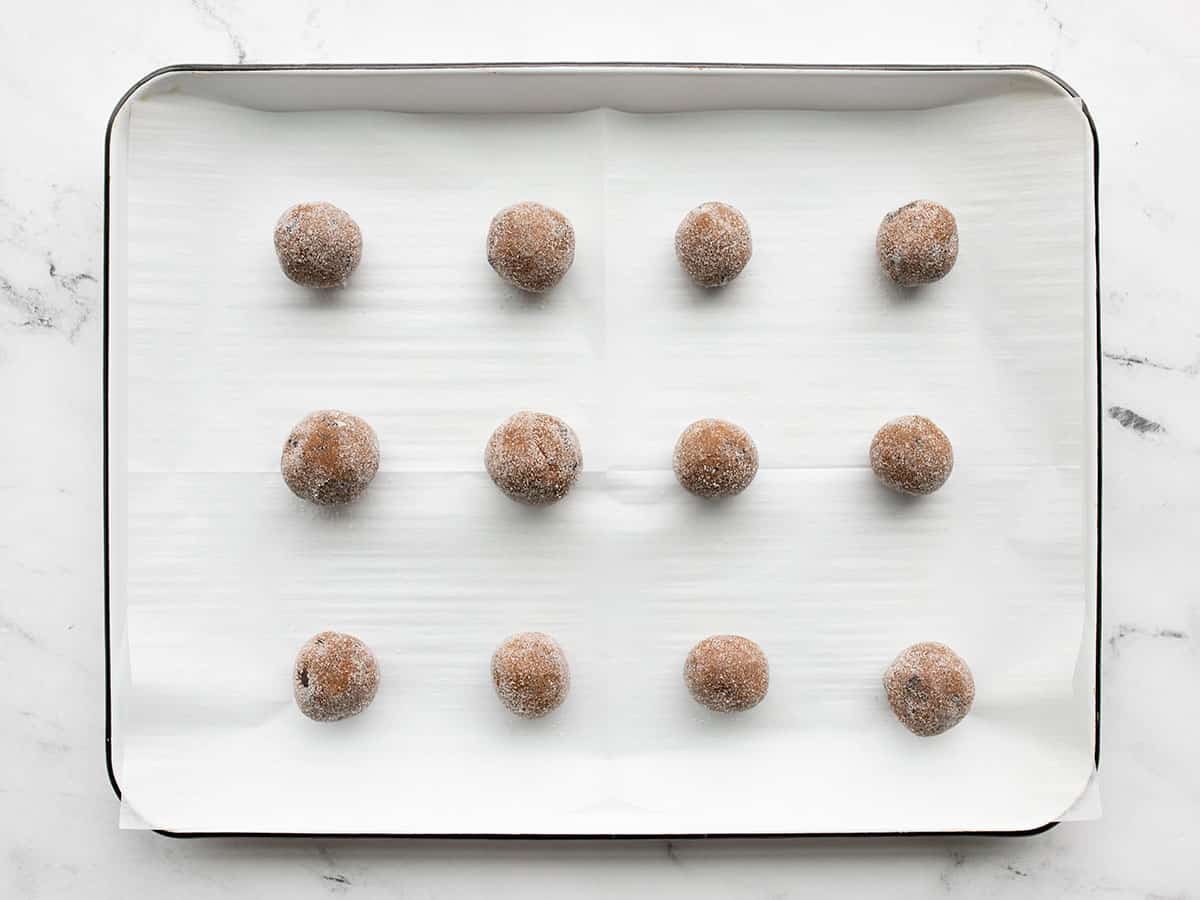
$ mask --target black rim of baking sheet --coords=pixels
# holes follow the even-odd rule
[[[1093,151],[1093,203],[1095,303],[1096,425],[1096,600],[1094,697],[1094,764],[1098,771],[1100,756],[1101,700],[1101,577],[1103,467],[1102,432],[1100,238],[1099,171],[1100,157],[1099,138],[1095,122],[1085,101],[1066,81],[1051,71],[1033,64],[976,65],[864,64],[832,65],[819,64],[627,62],[541,62],[372,64],[174,64],[154,70],[137,81],[119,99],[108,120],[105,133],[104,172],[102,323],[102,487],[104,579],[105,753],[107,776],[118,800],[123,796],[112,762],[112,670],[110,597],[109,452],[109,352],[111,139],[115,122],[129,100],[145,85],[165,75],[179,73],[318,71],[412,71],[575,68],[590,69],[681,69],[860,72],[1032,72],[1050,80],[1071,97],[1078,100],[1090,131]],[[527,840],[549,841],[606,840],[670,840],[724,838],[884,838],[907,837],[1025,837],[1043,833],[1059,824],[1057,819],[1026,830],[997,830],[759,833],[606,834],[394,833],[305,833],[241,831],[179,832],[154,828],[155,833],[172,838],[288,838],[333,839],[369,838]]]

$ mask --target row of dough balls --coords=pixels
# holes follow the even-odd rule
[[[918,736],[935,736],[948,730],[964,719],[974,701],[974,679],[966,663],[950,648],[937,642],[922,642],[904,649],[884,672],[883,684],[890,707],[903,725]],[[371,649],[357,637],[328,630],[312,637],[298,652],[293,671],[293,694],[300,711],[315,721],[338,721],[361,713],[374,700],[380,681],[379,665]],[[491,658],[491,675],[496,694],[503,706],[516,716],[532,720],[547,715],[564,703],[570,688],[570,671],[563,648],[550,636],[539,631],[514,634],[499,645]],[[719,713],[741,712],[757,706],[768,693],[769,667],[766,655],[756,642],[738,635],[713,635],[697,643],[687,655],[683,670],[685,685],[696,702]]]
[[[568,219],[558,210],[528,200],[503,209],[491,220],[486,239],[487,261],[503,280],[522,290],[539,294],[555,286],[565,275],[575,259],[575,233]],[[274,245],[283,272],[296,283],[317,289],[344,285],[362,260],[362,230],[348,213],[327,202],[300,203],[283,212],[274,230]],[[929,200],[916,200],[885,215],[877,231],[876,248],[882,268],[893,281],[905,287],[937,281],[950,271],[958,256],[958,236],[955,218],[947,208]],[[706,202],[687,213],[675,233],[675,253],[690,278],[701,287],[722,287],[737,277],[749,262],[753,251],[750,227],[742,212],[723,202]]]
[[[363,418],[338,410],[320,410],[305,417],[291,431],[282,450],[281,471],[286,484],[297,496],[321,505],[345,504],[363,494],[379,468],[379,443],[374,429]],[[537,507],[556,502],[566,497],[582,468],[582,449],[576,432],[558,417],[543,413],[520,411],[497,427],[485,446],[484,467],[497,487],[511,499]],[[742,427],[725,420],[709,418],[694,422],[683,431],[673,451],[673,469],[680,484],[695,495],[710,499],[734,496],[749,487],[759,469],[758,447]],[[914,495],[930,494],[944,484],[953,469],[953,450],[947,435],[927,417],[908,415],[889,421],[878,430],[869,447],[870,466],[882,483],[895,490]]]

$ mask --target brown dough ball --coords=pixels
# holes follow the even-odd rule
[[[360,263],[362,250],[362,236],[360,228],[346,212],[327,202],[299,203],[285,211],[277,222],[274,233],[274,244],[279,262],[286,276],[294,282],[307,287],[326,288],[344,285]]]
[[[298,496],[320,505],[332,505],[352,501],[362,494],[375,476],[379,466],[379,445],[375,432],[367,422],[360,417],[338,410],[321,410],[309,414],[294,427],[285,442],[281,460],[281,470],[288,487]]]
[[[924,642],[910,646],[901,653],[886,671],[883,682],[891,708],[903,725],[918,736],[933,736],[943,733],[958,724],[969,712],[975,696],[975,688],[972,673],[964,661],[946,645],[935,642]]]
[[[695,421],[683,431],[675,447],[673,458],[674,471],[680,484],[689,491],[699,496],[712,499],[734,496],[744,490],[753,481],[758,469],[758,453],[754,442],[746,431],[733,423],[718,419],[708,418]]]
[[[551,415],[521,410],[501,424],[492,434],[485,448],[485,467],[493,481],[509,498],[531,505],[548,505],[564,498],[575,482],[582,467],[582,453],[577,435],[565,422]]]
[[[890,421],[880,428],[872,440],[869,453],[871,467],[881,482],[894,490],[913,495],[927,495],[939,489],[950,476],[954,462],[953,450],[949,439],[936,424],[923,416],[907,415]]]
[[[699,642],[688,654],[684,672],[686,684],[693,698],[710,709],[719,712],[743,711],[756,706],[766,695],[769,683],[769,670],[767,658],[759,646],[747,638],[735,635],[713,635]]]
[[[726,285],[740,274],[752,256],[752,243],[749,225],[742,213],[732,206],[719,202],[705,202],[689,212],[678,227],[675,237],[676,254],[682,266],[695,283],[704,287],[716,287]]]
[[[539,293],[554,287],[565,275],[573,263],[575,248],[575,235],[569,220],[559,211],[535,202],[521,202],[500,211],[491,221],[487,236],[487,256],[489,264],[506,282],[525,291]]]
[[[955,218],[947,208],[929,200],[916,200],[884,216],[877,235],[877,250],[881,265],[891,279],[902,286],[913,286],[936,281],[948,274],[957,259],[959,243]]]
[[[569,669],[563,650],[553,638],[542,632],[526,632],[510,636],[494,652],[491,662],[491,674],[497,695],[504,706],[515,715],[528,719],[541,718],[560,706],[565,699],[570,685]]]
[[[376,696],[380,676],[376,658],[368,646],[355,636],[326,630],[309,639],[302,647],[297,655],[293,671],[294,700],[305,716],[317,721],[336,721],[356,715],[364,710]]]

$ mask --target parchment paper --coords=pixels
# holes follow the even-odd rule
[[[138,101],[131,116],[127,312],[113,318],[127,345],[127,527],[113,532],[129,571],[113,598],[127,604],[128,687],[119,710],[124,823],[183,831],[458,833],[698,833],[1031,828],[1062,815],[1092,773],[1091,682],[1074,678],[1085,636],[1087,426],[1089,146],[1074,102],[1014,94],[924,112],[786,112],[445,116],[369,112],[267,113],[174,94]],[[281,442],[297,419],[322,406],[348,409],[372,421],[382,441],[382,470],[363,500],[340,511],[317,510],[289,494],[277,471]],[[500,420],[522,407],[555,413],[574,425],[584,446],[585,474],[564,503],[534,511],[506,500],[482,472],[483,443]],[[880,675],[899,649],[928,638],[952,644],[975,671],[977,704],[963,725],[938,739],[918,740],[897,725],[882,695]],[[577,229],[577,258],[564,283],[540,300],[509,290],[485,264],[484,231],[497,208],[531,198],[564,210]],[[326,627],[359,634],[379,655],[383,686],[369,711],[337,726],[306,721],[291,702],[290,665],[302,641]],[[270,242],[274,219],[292,202],[326,199],[350,211],[364,230],[364,262],[346,290],[308,292],[281,277]],[[940,200],[957,214],[962,251],[946,280],[912,293],[888,285],[874,260],[874,232],[883,213],[919,196]],[[757,439],[763,467],[751,488],[731,502],[707,505],[677,487],[670,469],[671,448],[685,424],[708,414],[738,421]],[[509,633],[533,628],[555,633],[571,659],[574,686],[564,707],[540,722],[514,720],[495,701],[487,671],[491,649]],[[694,642],[713,632],[739,632],[761,643],[771,662],[770,694],[753,712],[721,718],[692,703],[682,684],[683,657]],[[868,441],[884,420],[912,411],[933,417],[954,441],[957,468],[943,491],[915,502],[881,489],[865,464]],[[754,257],[741,279],[719,293],[692,288],[673,258],[672,232],[687,209],[712,198],[737,204],[753,227]]]

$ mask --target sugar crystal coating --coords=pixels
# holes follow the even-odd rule
[[[564,498],[575,482],[582,467],[582,452],[577,435],[564,421],[548,414],[521,410],[501,424],[492,434],[485,448],[485,468],[493,481],[510,499],[536,506],[551,504]]]
[[[952,472],[954,461],[952,445],[943,431],[929,419],[918,415],[906,415],[888,422],[878,430],[871,443],[869,453],[871,467],[881,482],[894,490],[913,495],[926,495],[934,492],[944,484]]]
[[[735,635],[715,635],[704,639],[694,646],[686,658],[684,674],[689,692],[696,701],[717,712],[743,711],[756,706],[766,695],[769,684],[769,668],[766,656],[756,643],[744,637]]]
[[[516,716],[529,719],[539,718],[548,714],[562,704],[570,688],[570,672],[565,655],[560,645],[550,636],[541,632],[525,632],[510,636],[495,650],[491,662],[491,675],[497,695],[503,705]]]
[[[969,713],[976,692],[973,677],[966,663],[946,645],[935,642],[921,642],[902,651],[884,674],[883,683],[891,709],[904,726],[918,736],[932,736],[941,734],[958,724]]]
[[[311,202],[294,205],[281,214],[274,231],[274,245],[280,265],[287,277],[300,285],[316,288],[328,288],[344,285],[360,263],[362,250],[362,236],[360,228],[346,212],[327,202]]]
[[[753,481],[758,469],[758,451],[749,434],[737,424],[714,418],[705,418],[692,423],[683,432],[677,442],[673,456],[673,466],[677,479],[682,486],[696,495],[711,499],[734,496],[744,490]]]
[[[887,275],[898,284],[909,287],[936,281],[948,274],[957,260],[959,241],[955,218],[947,208],[929,200],[916,200],[886,215],[879,227],[876,246],[880,262]]]
[[[303,714],[316,721],[336,721],[356,715],[364,710],[375,697],[379,682],[379,669],[375,656],[366,644],[352,635],[325,630],[311,638],[300,649],[293,668],[293,691],[295,701]]]
[[[490,223],[486,244],[488,262],[501,278],[516,287],[529,292],[540,293],[554,287],[565,275],[573,263],[575,250],[575,234],[570,222],[561,212],[536,202],[521,202],[506,208],[497,213]]]
[[[704,287],[719,287],[727,284],[739,275],[749,261],[752,254],[752,240],[748,223],[742,213],[731,205],[719,202],[706,202],[687,213],[676,231],[675,247],[678,260],[695,283]]]
[[[350,502],[361,495],[376,475],[380,460],[378,439],[372,427],[362,418],[340,410],[319,410],[308,415],[294,427],[285,442],[281,458],[281,471],[286,484],[296,495],[319,505],[332,505]]]

